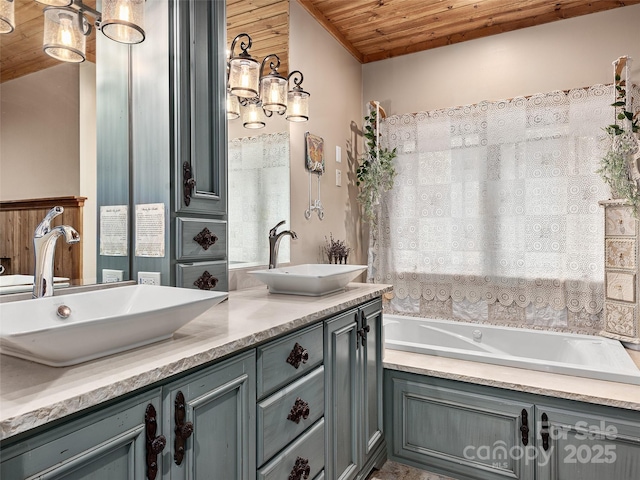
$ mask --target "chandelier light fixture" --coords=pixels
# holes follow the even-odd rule
[[[35,0],[46,6],[44,10],[44,28],[43,49],[45,53],[58,60],[78,63],[86,60],[86,38],[91,33],[93,25],[109,39],[126,44],[136,44],[145,40],[144,23],[144,0],[102,0],[102,13],[86,5],[80,0]],[[0,32],[4,33],[5,4],[13,4],[14,0],[0,0]],[[89,21],[88,17],[92,17],[93,21]]]
[[[297,122],[303,122],[309,120],[309,100],[310,94],[302,89],[303,74],[299,71],[293,71],[286,78],[279,73],[280,59],[276,54],[267,55],[261,63],[251,57],[248,51],[252,45],[251,37],[245,32],[235,37],[232,43],[228,65],[227,118],[231,120],[242,117],[244,127],[252,129],[265,127],[265,117],[271,117],[274,113],[285,116],[288,121]],[[240,52],[236,57],[235,48],[240,41]],[[295,86],[290,88],[291,80]],[[267,65],[269,73],[265,73]]]

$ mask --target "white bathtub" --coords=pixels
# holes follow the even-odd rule
[[[526,329],[484,325],[384,314],[385,347],[391,349],[542,371],[640,385],[640,371],[631,359],[620,342],[596,336],[559,333]]]

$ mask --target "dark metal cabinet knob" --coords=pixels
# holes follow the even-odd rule
[[[292,470],[287,480],[297,480],[308,479],[311,471],[308,460],[301,457],[297,457],[296,461]]]
[[[192,239],[201,246],[204,250],[208,250],[212,246],[218,241],[218,237],[214,234],[206,227]]]
[[[548,417],[546,413],[543,413],[541,417],[541,431],[542,445],[544,450],[547,451],[549,450],[549,436],[550,438]]]
[[[174,431],[175,435],[174,446],[174,460],[177,465],[181,464],[184,458],[186,440],[191,436],[194,430],[192,422],[186,422],[185,398],[182,391],[177,392],[174,404],[174,415],[175,427]]]
[[[287,419],[299,424],[301,418],[306,419],[309,417],[310,411],[308,403],[304,401],[299,397],[297,397],[295,402],[287,418]]]
[[[301,345],[296,342],[286,361],[295,368],[298,369],[301,363],[307,363],[309,358],[309,354],[307,350],[302,347]]]
[[[158,470],[157,457],[164,449],[166,445],[166,438],[162,435],[156,436],[157,428],[157,416],[155,408],[152,404],[148,404],[145,413],[146,447],[146,455],[147,477],[148,480],[155,480]]]
[[[194,281],[195,286],[202,290],[213,290],[217,285],[219,281],[216,277],[212,276],[208,271],[204,271],[203,274]]]

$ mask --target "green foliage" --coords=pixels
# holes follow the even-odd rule
[[[357,179],[356,183],[360,188],[358,195],[358,200],[362,206],[365,221],[374,224],[376,219],[374,208],[378,202],[382,193],[390,190],[393,186],[396,173],[393,161],[397,154],[395,148],[391,150],[381,147],[377,150],[380,138],[380,134],[376,130],[376,110],[364,117],[365,122],[363,134],[366,140],[366,152],[356,172]]]
[[[634,213],[637,217],[640,210],[640,190],[636,182],[629,176],[629,167],[627,157],[611,148],[604,156],[601,160],[600,168],[597,172],[609,186],[613,195],[619,198],[624,198],[633,207]]]
[[[615,138],[625,133],[625,129],[616,123],[605,127],[605,131],[610,135],[611,146],[607,152],[601,160],[600,168],[597,172],[609,186],[613,195],[618,198],[624,198],[633,208],[635,217],[640,216],[640,188],[638,184],[631,176],[631,166],[626,155],[615,148]],[[631,124],[631,131],[636,134],[639,130],[638,114],[634,115],[630,112],[625,110],[626,102],[626,85],[622,85],[620,75],[615,75],[616,101],[610,105],[615,109],[617,120],[629,120]]]

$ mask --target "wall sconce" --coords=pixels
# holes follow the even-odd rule
[[[286,78],[279,73],[280,59],[276,54],[271,54],[264,58],[261,64],[250,56],[248,52],[252,44],[251,37],[245,32],[235,37],[231,46],[228,68],[227,119],[231,120],[240,117],[240,105],[244,110],[242,115],[244,128],[261,128],[265,126],[263,116],[270,117],[275,113],[282,115],[286,114],[286,120],[294,122],[303,122],[309,120],[309,93],[305,91],[301,87],[303,76],[300,71],[294,71]],[[240,41],[241,54],[235,56],[234,52],[238,41]],[[287,91],[291,79],[293,79],[294,87]],[[269,65],[270,73],[264,74],[266,65]]]
[[[0,34],[7,34],[12,32],[15,28],[15,4],[14,0],[0,0]]]
[[[103,0],[103,13],[83,4],[81,0],[35,0],[49,6],[44,9],[45,18],[43,48],[46,53],[59,60],[71,62],[81,62],[85,60],[85,53],[86,37],[91,33],[92,25],[86,16],[94,17],[93,25],[107,37],[115,41],[126,44],[133,44],[140,43],[145,40],[144,23],[144,0]]]

